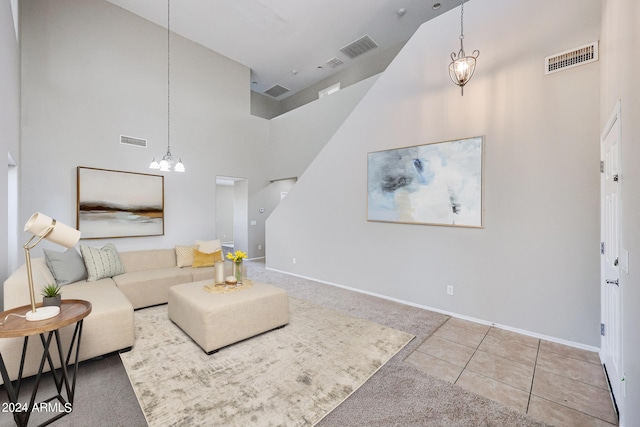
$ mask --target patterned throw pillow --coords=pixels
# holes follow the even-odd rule
[[[198,246],[181,246],[179,245],[175,247],[177,266],[180,267],[191,267],[193,263],[194,259],[194,250],[198,249]]]
[[[121,274],[125,272],[124,268],[121,262],[115,245],[109,243],[99,249],[81,245],[80,248],[88,274],[87,282],[95,281],[103,278],[110,277]]]

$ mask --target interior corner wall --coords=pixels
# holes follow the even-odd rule
[[[309,103],[272,119],[270,123],[268,162],[268,174],[270,180],[299,177],[322,149],[374,84],[379,76],[373,76],[361,81],[330,95]]]
[[[34,211],[40,211],[72,226],[76,225],[76,167],[81,166],[133,172],[161,174],[148,168],[151,159],[167,152],[167,34],[165,29],[103,0],[21,0],[22,48],[22,115],[21,214],[25,221]],[[249,90],[250,72],[248,68],[182,37],[171,34],[171,152],[184,160],[186,173],[165,173],[165,236],[111,239],[119,250],[167,248],[201,239],[215,239],[215,175],[244,177],[248,179],[249,205],[253,193],[259,192],[268,182],[263,164],[269,131],[267,120],[251,116]],[[149,140],[147,149],[119,144],[120,134]],[[106,240],[88,240],[81,244],[102,246]],[[251,236],[257,231],[250,228],[248,237],[263,240],[263,236]]]
[[[0,99],[2,99],[2,108],[0,108],[0,128],[2,132],[0,136],[0,158],[4,159],[0,163],[0,200],[2,200],[0,214],[0,264],[0,283],[4,282],[9,273],[9,257],[11,252],[18,251],[17,247],[10,246],[8,227],[10,226],[7,207],[8,195],[8,162],[5,158],[9,152],[15,161],[19,163],[20,153],[19,149],[20,127],[20,57],[19,42],[16,36],[12,3],[5,1],[0,3],[0,77]],[[2,302],[0,296],[0,308]]]
[[[640,286],[640,229],[638,215],[640,211],[640,169],[637,164],[640,156],[640,86],[635,82],[640,71],[640,59],[629,52],[637,52],[640,47],[640,31],[638,27],[640,20],[640,4],[635,0],[603,0],[602,5],[602,34],[600,50],[602,64],[601,81],[601,98],[600,131],[604,130],[606,123],[614,110],[616,103],[620,101],[621,136],[620,140],[622,157],[621,178],[621,238],[620,247],[629,252],[629,272],[620,271],[620,286],[622,297],[622,372],[625,378],[624,385],[626,396],[618,396],[618,405],[621,409],[620,426],[640,426],[640,376]]]
[[[476,72],[461,97],[460,89],[452,84],[447,73],[450,51],[457,48],[460,17],[458,8],[422,25],[299,179],[285,201],[267,220],[267,267],[459,315],[588,346],[599,347],[599,169],[599,74],[599,63],[592,63],[547,76],[543,72],[544,57],[598,40],[600,33],[600,0],[576,0],[544,3],[532,0],[482,0],[465,4],[465,48],[481,50]],[[483,229],[367,222],[367,152],[464,138],[484,135]],[[446,295],[447,285],[454,285],[455,295]]]
[[[337,72],[305,89],[299,91],[284,99],[279,101],[280,105],[281,114],[298,108],[304,105],[319,99],[319,91],[323,90],[337,83],[341,83],[341,88],[344,89],[354,84],[378,74],[384,71],[403,47],[403,43],[381,50],[375,49],[364,54],[353,60],[348,60],[347,64],[344,65],[345,69]]]

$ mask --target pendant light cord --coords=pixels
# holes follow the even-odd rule
[[[170,63],[171,65],[170,56],[170,0],[167,0],[167,152],[170,156]]]
[[[460,22],[461,26],[460,43],[460,50],[463,51],[464,51],[463,47],[464,31],[463,19],[464,13],[464,0],[461,0],[461,18]]]

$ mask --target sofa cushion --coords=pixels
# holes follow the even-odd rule
[[[88,275],[87,281],[91,282],[102,278],[114,276],[125,272],[124,268],[121,262],[115,245],[108,243],[100,249],[90,247],[82,245],[80,247]]]
[[[129,300],[135,309],[155,305],[167,303],[168,299],[168,288],[173,285],[192,281],[192,276],[190,271],[176,267],[159,268],[142,271],[129,272],[124,274],[112,277],[116,285]]]
[[[176,257],[176,263],[178,267],[191,267],[193,263],[194,257],[194,250],[199,248],[197,245],[187,246],[182,246],[178,245],[175,247]]]
[[[189,268],[184,270],[190,271],[192,277],[190,281],[197,282],[195,281],[209,280],[214,281],[214,267],[202,267],[200,268]],[[227,275],[225,272],[225,277],[231,274],[230,271]]]
[[[162,249],[146,250],[128,251],[120,253],[120,258],[125,270],[126,273],[154,269],[176,267],[176,256],[175,249]]]
[[[65,252],[61,252],[45,249],[43,249],[45,257],[45,261],[54,278],[57,285],[62,286],[81,280],[87,279],[87,272],[85,264],[79,253],[73,247]]]

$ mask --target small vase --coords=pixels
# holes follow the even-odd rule
[[[61,305],[61,295],[58,295],[54,297],[43,297],[43,306],[56,306],[60,307]]]
[[[243,278],[242,272],[243,266],[243,262],[244,261],[240,260],[238,261],[234,261],[233,264],[233,274],[237,280],[237,285],[243,284],[242,283],[242,276]]]
[[[214,281],[215,285],[225,284],[225,271],[224,264],[226,264],[222,261],[223,262],[216,262],[214,265]]]

